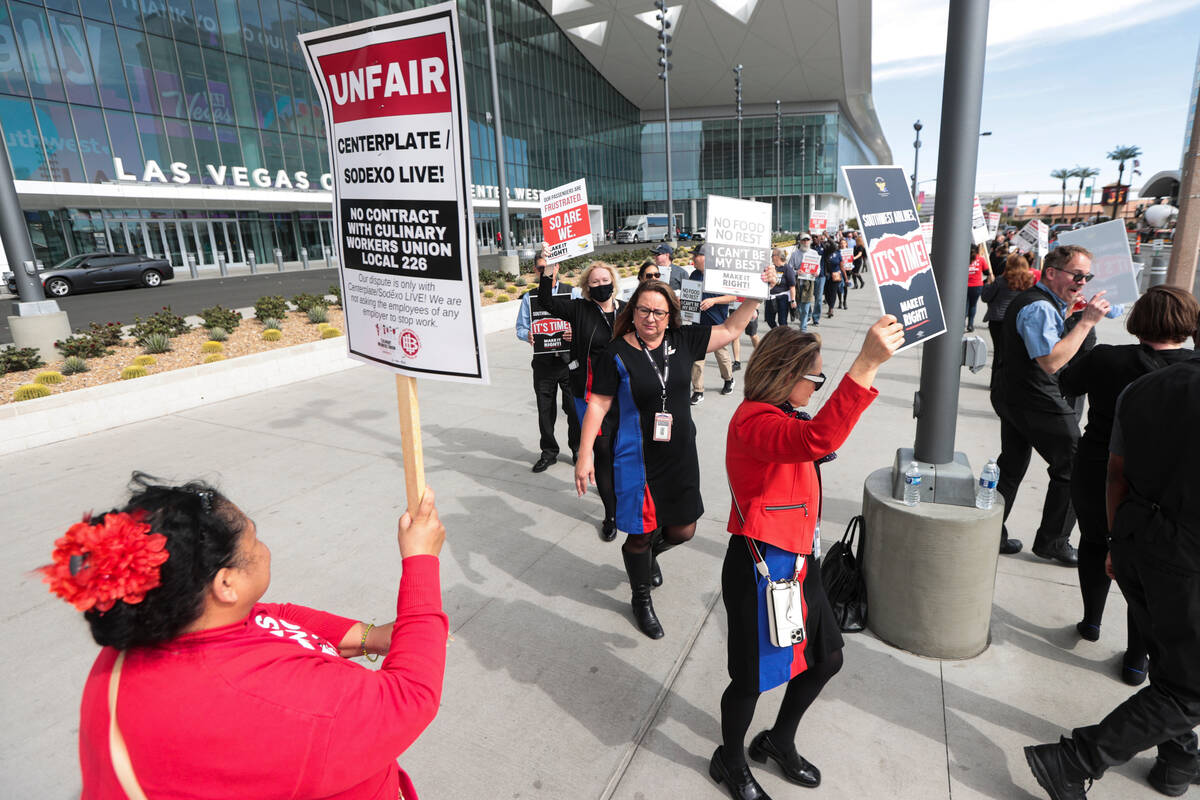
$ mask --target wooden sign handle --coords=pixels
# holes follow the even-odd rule
[[[425,491],[425,480],[416,379],[405,375],[396,375],[397,402],[402,441],[403,459],[408,509],[411,514],[415,514]]]

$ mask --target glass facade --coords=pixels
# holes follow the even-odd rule
[[[125,171],[140,179],[148,162],[156,162],[170,179],[172,162],[183,163],[195,184],[226,183],[210,165],[306,174],[314,189],[329,166],[320,107],[295,34],[431,4],[422,0],[0,0],[0,123],[17,180],[106,183],[119,180],[112,160],[119,158]],[[590,202],[603,206],[606,226],[616,228],[625,216],[665,208],[662,124],[641,124],[639,110],[598,73],[536,0],[495,0],[496,46],[504,130],[503,153],[510,187],[544,189],[586,177]],[[178,267],[189,254],[209,265],[222,253],[230,262],[243,262],[252,251],[260,262],[271,260],[276,247],[291,261],[303,251],[318,259],[329,244],[329,212],[295,210],[278,212],[193,210],[165,200],[170,209],[70,208],[27,213],[38,257],[49,263],[99,246],[168,255]],[[787,115],[779,164],[775,158],[774,117],[744,120],[745,194],[765,198],[781,193],[784,227],[800,226],[807,195],[836,192],[839,149],[866,152],[837,114]],[[673,123],[675,195],[678,201],[703,200],[708,193],[736,194],[736,121],[728,119]],[[483,2],[460,2],[473,184],[496,186],[496,154]],[[519,242],[541,238],[537,212],[517,208],[513,222]],[[498,216],[477,207],[478,239],[492,242]]]

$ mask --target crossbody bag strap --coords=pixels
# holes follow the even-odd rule
[[[743,538],[746,542],[757,570],[761,576],[770,582],[771,580],[768,567],[757,546],[757,541],[743,532]],[[727,478],[734,509],[744,527],[745,520],[731,483]],[[805,556],[797,555],[795,567],[795,576],[799,576],[803,567]]]
[[[131,800],[147,800],[138,782],[122,735],[119,728],[116,714],[119,683],[126,652],[121,650],[118,654],[110,676],[108,698],[110,717],[109,733],[110,759],[119,783],[126,796]]]

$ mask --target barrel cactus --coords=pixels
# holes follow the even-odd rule
[[[206,355],[203,360],[203,363],[212,363],[224,360],[225,356],[220,353],[214,353],[216,352]]]
[[[132,365],[146,367],[156,365],[157,361],[156,357],[152,355],[140,355],[135,358],[132,363]]]
[[[148,370],[143,366],[137,365],[136,364],[125,367],[120,374],[120,380],[128,380],[148,376]]]
[[[275,328],[268,328],[262,332],[262,339],[266,341],[277,341],[281,339],[282,335],[281,331]]]
[[[62,383],[64,379],[62,372],[47,370],[38,373],[34,379],[35,384],[50,385]]]
[[[208,341],[202,344],[201,349],[203,353],[212,354],[222,353],[224,349],[223,344],[218,341]]]
[[[325,329],[321,332],[321,339],[327,339],[339,337],[341,335],[341,331],[337,328],[332,326]]]
[[[18,402],[48,396],[51,394],[51,390],[45,385],[36,383],[21,385],[14,391],[14,400]]]

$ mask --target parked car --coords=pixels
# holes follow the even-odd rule
[[[1065,223],[1059,223],[1050,226],[1049,231],[1049,237],[1053,239],[1057,238],[1060,233],[1064,231],[1069,231],[1074,229],[1073,225]]]
[[[167,260],[116,252],[95,252],[70,257],[51,268],[42,270],[37,273],[42,282],[46,295],[53,298],[65,297],[73,293],[134,286],[157,287],[164,281],[173,279],[175,272]],[[17,292],[15,276],[10,273],[5,276],[8,289],[12,294]]]
[[[706,236],[706,227],[700,227],[695,230],[692,235],[692,239],[697,241],[701,241],[705,240]]]

